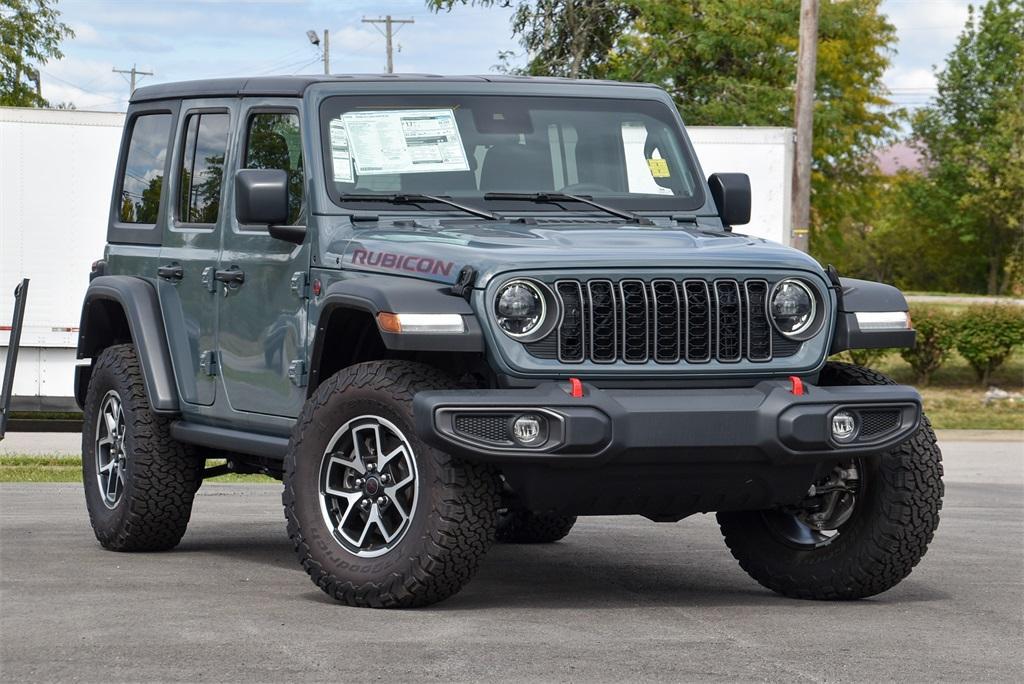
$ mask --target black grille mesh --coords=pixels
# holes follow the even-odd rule
[[[899,427],[901,414],[900,409],[888,409],[866,410],[860,411],[861,424],[859,434],[860,439],[871,439],[885,434],[894,430]]]
[[[506,414],[459,414],[454,417],[453,426],[455,432],[474,439],[494,443],[511,443],[508,426],[511,416]]]
[[[644,363],[651,360],[660,363],[702,363],[714,359],[722,362],[763,361],[795,353],[799,345],[788,347],[780,343],[768,317],[766,306],[770,287],[767,281],[760,279],[736,280],[727,278],[714,280],[690,279],[679,281],[664,279],[644,280],[631,278],[614,281],[606,279],[557,281],[554,288],[561,304],[562,318],[555,332],[549,337],[526,346],[530,353],[541,358],[555,358],[564,363],[580,363],[588,360],[599,363]]]

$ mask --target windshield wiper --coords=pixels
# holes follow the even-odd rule
[[[491,212],[459,203],[445,197],[418,193],[394,193],[390,194],[356,193],[342,193],[339,198],[341,202],[353,201],[357,202],[374,201],[401,204],[414,204],[424,202],[434,202],[446,205],[476,216],[490,220],[498,220],[502,218]]]
[[[555,203],[567,201],[579,202],[626,220],[637,223],[651,223],[645,217],[626,210],[618,209],[595,201],[585,196],[555,192],[520,193],[490,192],[484,194],[484,200],[520,200],[541,203]]]

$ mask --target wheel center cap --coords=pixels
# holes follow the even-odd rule
[[[375,476],[367,477],[364,487],[365,492],[369,495],[375,495],[380,491],[381,487],[379,479]]]

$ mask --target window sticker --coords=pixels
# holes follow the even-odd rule
[[[334,182],[352,183],[354,180],[351,156],[349,150],[349,144],[345,124],[343,120],[339,118],[331,121],[329,127],[330,143],[332,159],[333,176]]]
[[[361,111],[345,113],[342,118],[352,159],[359,176],[372,175],[466,171],[470,169],[452,109],[419,109],[415,110]]]
[[[671,176],[668,165],[667,160],[660,158],[651,158],[646,160],[653,178],[667,178]]]

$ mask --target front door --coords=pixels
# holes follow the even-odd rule
[[[270,237],[265,226],[239,225],[231,206],[231,219],[225,229],[219,270],[241,272],[244,280],[231,284],[219,283],[219,342],[221,371],[230,409],[237,411],[293,417],[298,415],[305,398],[305,329],[306,319],[305,276],[311,263],[308,244],[297,245]],[[261,101],[259,105],[243,104],[238,140],[238,168],[284,169],[289,174],[290,224],[300,225],[306,221],[304,194],[304,174],[300,116],[294,102]]]
[[[211,405],[216,397],[217,302],[212,275],[218,263],[221,236],[229,214],[221,204],[223,181],[234,102],[214,101],[192,101],[187,109],[182,107],[172,159],[172,171],[167,204],[172,206],[162,244],[158,269],[158,292],[178,387],[184,402],[199,405]]]

